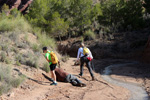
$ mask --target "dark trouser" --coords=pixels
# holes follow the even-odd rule
[[[77,86],[81,83],[83,83],[73,75],[71,74],[70,74],[66,76],[66,82],[68,82],[75,86]]]
[[[86,64],[86,65],[89,71],[92,78],[94,77],[91,66],[91,61],[88,60],[86,56],[82,56],[84,57],[81,57],[80,62],[81,62],[80,69],[80,74],[82,77],[83,73],[83,66],[85,62]]]

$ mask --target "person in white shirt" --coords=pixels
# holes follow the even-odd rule
[[[83,66],[85,62],[86,64],[86,65],[89,71],[93,81],[94,79],[95,81],[94,75],[92,71],[91,65],[91,61],[93,58],[91,51],[87,48],[88,50],[88,54],[84,54],[83,51],[84,53],[84,48],[86,48],[84,45],[84,43],[81,43],[80,46],[79,50],[78,48],[77,61],[81,60],[80,61],[81,65],[80,63],[80,74],[78,75],[82,76],[83,74]]]

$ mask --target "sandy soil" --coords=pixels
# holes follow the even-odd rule
[[[64,83],[60,82],[59,81],[57,86],[50,86],[50,84],[51,82],[42,75],[42,73],[47,76],[50,77],[50,74],[43,72],[45,71],[34,69],[27,69],[26,65],[21,67],[16,67],[17,71],[19,71],[27,76],[28,78],[19,88],[15,89],[14,89],[8,93],[0,97],[0,100],[128,100],[128,99],[130,96],[129,92],[127,89],[117,86],[111,84],[104,81],[101,77],[99,73],[94,73],[97,80],[95,81],[91,81],[91,78],[89,73],[86,67],[84,69],[84,74],[82,78],[78,78],[88,86],[84,87],[77,87],[73,86],[69,83]],[[70,58],[66,63],[61,63],[61,67],[66,71],[72,74],[77,75],[79,74],[79,66],[74,66],[74,58]]]

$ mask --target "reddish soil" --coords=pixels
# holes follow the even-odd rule
[[[99,73],[94,73],[97,80],[95,81],[91,81],[91,78],[87,68],[85,66],[84,71],[84,73],[83,78],[78,78],[88,86],[84,87],[77,87],[73,86],[69,83],[58,82],[58,85],[56,86],[50,86],[50,84],[51,82],[45,78],[42,74],[42,73],[49,77],[50,77],[50,74],[43,72],[45,71],[34,69],[34,68],[29,70],[25,68],[27,67],[25,66],[21,66],[20,68],[16,67],[21,73],[25,74],[28,78],[19,88],[15,89],[14,89],[8,93],[0,97],[0,100],[127,100],[130,96],[129,92],[127,89],[117,86],[111,84],[104,81],[101,77]],[[79,66],[74,66],[74,62],[75,58],[71,58],[65,63],[61,63],[61,68],[62,68],[66,71],[72,74],[77,75],[79,74]]]

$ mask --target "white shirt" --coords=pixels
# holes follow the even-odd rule
[[[83,47],[81,47],[78,49],[77,60],[80,60],[78,59],[84,56],[83,51]],[[93,57],[91,51],[87,48],[89,52],[89,55],[87,56],[90,56],[93,60]]]
[[[83,48],[81,47],[78,49],[77,60],[80,60],[78,59],[84,56],[83,52]]]

